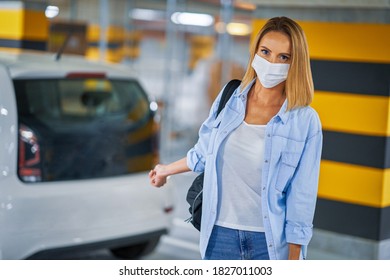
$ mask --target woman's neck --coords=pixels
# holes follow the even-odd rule
[[[283,82],[276,86],[272,88],[267,88],[263,87],[258,79],[256,79],[256,83],[252,86],[250,94],[251,94],[253,99],[262,104],[266,106],[281,106],[283,103],[286,97],[285,92],[285,82]]]

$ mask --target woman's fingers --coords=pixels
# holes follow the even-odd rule
[[[149,177],[151,185],[155,186],[156,180],[156,172],[153,170],[152,169],[149,173]]]
[[[159,187],[163,186],[166,182],[166,176],[161,174],[164,174],[164,165],[158,164],[157,164],[154,169],[149,172],[149,176],[150,182],[152,186]]]
[[[156,169],[149,171],[149,177],[151,185],[156,187],[160,187],[164,185],[166,180],[165,179],[163,176],[158,176]]]
[[[157,173],[153,170],[152,169],[149,173],[149,178],[152,179],[156,174]]]

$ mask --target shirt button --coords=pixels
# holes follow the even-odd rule
[[[263,190],[265,190],[265,187],[263,187]]]
[[[265,163],[268,163],[268,160],[265,160]]]
[[[272,247],[272,244],[269,244],[269,247]]]
[[[264,219],[267,219],[267,216],[264,216]]]
[[[269,135],[268,133],[267,137],[271,137],[270,133]]]

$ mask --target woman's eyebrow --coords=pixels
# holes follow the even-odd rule
[[[272,51],[270,49],[265,46],[261,46],[259,47],[264,48],[268,50],[268,51]]]
[[[263,48],[269,51],[270,52],[272,52],[272,50],[270,50],[270,49],[263,45],[261,45],[260,48]],[[291,54],[287,52],[285,53],[279,53],[279,55],[284,55],[291,56]]]

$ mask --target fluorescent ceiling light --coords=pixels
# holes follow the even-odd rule
[[[191,13],[183,12],[176,12],[172,14],[171,19],[175,24],[187,25],[200,26],[207,27],[213,25],[214,21],[214,17],[208,14]]]
[[[138,20],[150,21],[154,21],[163,20],[165,17],[165,12],[161,11],[162,10],[143,9],[136,8],[136,9],[131,10],[129,13],[129,17]]]
[[[235,3],[235,7],[240,9],[252,11],[256,10],[256,5],[252,3],[249,3],[238,1],[236,2]]]
[[[243,23],[231,22],[232,23],[228,23],[226,27],[227,32],[231,35],[242,36],[246,36],[250,34],[252,30],[252,28],[247,24]]]
[[[52,18],[56,17],[59,13],[59,8],[56,6],[47,6],[45,12],[45,16],[48,18]]]

